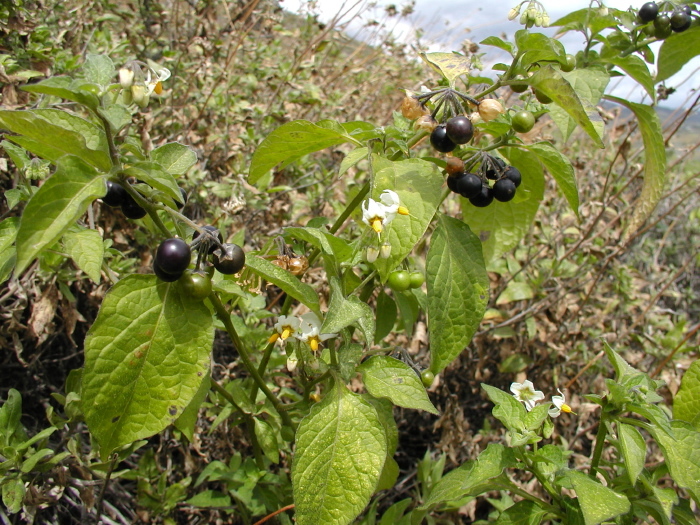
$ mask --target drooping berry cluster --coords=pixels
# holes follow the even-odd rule
[[[448,175],[447,184],[451,191],[460,195],[469,200],[472,205],[479,207],[485,207],[492,203],[494,199],[504,203],[513,199],[517,188],[521,183],[522,179],[520,171],[515,167],[507,165],[501,158],[485,155],[476,173],[471,173],[464,170],[462,162],[461,170],[458,161],[448,162],[447,171]],[[492,187],[488,181],[494,181]]]
[[[110,207],[120,208],[124,215],[130,219],[141,219],[147,214],[146,210],[139,205],[136,201],[127,191],[122,184],[107,180],[107,193],[101,200]],[[174,201],[179,210],[183,208],[187,200],[187,194],[185,190],[181,188],[182,201]]]
[[[665,39],[674,32],[683,32],[690,28],[693,18],[693,11],[691,7],[687,5],[679,6],[674,6],[668,2],[662,2],[660,5],[652,1],[642,5],[638,12],[638,19],[640,23],[645,24],[654,23],[648,26],[647,33],[659,39]]]

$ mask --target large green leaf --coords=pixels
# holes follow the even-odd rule
[[[94,169],[77,157],[67,156],[58,161],[56,172],[45,182],[28,202],[21,219],[16,245],[17,249],[16,275],[20,275],[42,250],[56,242],[63,234],[85,211],[92,201],[106,194],[105,176],[98,176]]]
[[[62,98],[80,103],[94,110],[98,108],[100,104],[99,99],[94,93],[80,89],[80,83],[67,76],[56,76],[48,78],[37,83],[26,85],[21,88],[25,91],[35,93],[45,94]]]
[[[618,493],[579,471],[572,470],[567,472],[567,476],[571,482],[578,497],[581,511],[586,525],[597,525],[602,522],[629,511],[630,507],[630,501],[622,494]]]
[[[346,142],[357,142],[349,136],[341,126],[325,126],[302,120],[298,120],[284,124],[269,134],[257,148],[251,161],[248,179],[249,183],[256,184],[272,168],[281,163],[285,166],[307,154]]]
[[[426,265],[428,304],[428,326],[430,335],[431,369],[434,373],[440,372],[466,348],[483,317],[488,300],[489,282],[483,259],[479,240],[462,221],[438,213],[437,225],[432,237]]]
[[[333,235],[325,229],[308,227],[289,227],[285,228],[284,233],[285,237],[290,237],[298,240],[307,242],[321,250],[324,256],[330,256],[333,261],[338,264],[348,261],[352,257],[353,249],[346,241]]]
[[[165,144],[153,150],[150,155],[151,159],[161,165],[164,170],[172,175],[182,175],[186,173],[188,169],[196,163],[197,159],[196,153],[189,147],[179,143],[174,142]]]
[[[499,516],[494,525],[539,525],[549,512],[537,504],[531,501],[524,500],[516,503],[502,512]]]
[[[420,53],[419,56],[439,74],[445,77],[451,86],[455,85],[456,80],[459,76],[469,74],[471,64],[471,60],[467,57],[456,53],[433,52],[429,53]]]
[[[7,138],[21,145],[30,151],[48,160],[55,162],[63,155],[74,155],[102,171],[109,171],[112,166],[107,147],[107,142],[103,130],[88,121],[64,111],[49,109],[39,110],[9,111],[0,111],[0,126],[22,136],[21,137],[7,136]]]
[[[100,283],[101,269],[104,253],[104,245],[102,237],[97,230],[84,229],[79,231],[66,233],[63,237],[63,245],[66,252],[85,273],[96,283]]]
[[[569,159],[549,142],[539,142],[528,146],[529,150],[536,154],[549,173],[556,181],[559,188],[567,200],[573,211],[579,216],[579,196],[573,167]]]
[[[652,213],[661,198],[666,182],[666,154],[663,135],[660,120],[654,108],[608,95],[607,99],[620,104],[631,110],[637,118],[644,145],[644,180],[641,193],[633,208],[633,214],[627,227],[623,238],[625,242],[630,238]]]
[[[673,415],[675,419],[679,419],[690,423],[696,430],[700,431],[700,360],[695,360],[685,373],[681,382],[681,386],[673,401]]]
[[[379,480],[387,455],[387,437],[383,426],[374,407],[360,396],[351,392],[343,385],[337,383],[319,404],[315,405],[307,417],[300,423],[296,437],[296,447],[292,468],[292,476],[296,521],[300,525],[316,525],[320,523],[348,524],[365,508]]]
[[[529,78],[529,83],[535,88],[551,98],[555,104],[550,104],[550,115],[560,129],[566,141],[577,126],[581,127],[599,147],[604,148],[602,140],[604,125],[595,107],[603,93],[609,81],[609,75],[605,69],[593,67],[578,69],[568,73],[564,73],[556,70],[550,66],[545,66]]]
[[[618,67],[639,83],[649,95],[653,102],[656,98],[656,93],[654,88],[655,84],[654,80],[645,61],[636,55],[621,56],[617,54],[613,54],[613,56],[603,56],[603,60]]]
[[[663,430],[652,426],[651,431],[662,450],[672,477],[677,485],[688,490],[697,502],[700,497],[700,432],[696,431],[687,423],[680,421],[672,421],[673,437]]]
[[[15,266],[16,254],[16,250],[14,245],[19,225],[19,217],[9,217],[0,222],[0,285],[7,279]]]
[[[538,157],[528,151],[512,148],[498,150],[509,159],[512,165],[519,169],[522,175],[522,184],[517,190],[515,198],[511,202],[501,203],[496,201],[484,208],[479,208],[472,205],[466,200],[462,198],[462,211],[464,220],[475,234],[479,236],[483,244],[483,256],[487,264],[513,248],[517,245],[531,227],[533,221],[544,194],[544,177],[541,163]]]
[[[377,171],[371,195],[377,201],[384,189],[394,190],[399,196],[401,205],[407,207],[410,215],[397,215],[381,235],[381,242],[388,241],[392,247],[390,257],[386,259],[379,258],[374,264],[383,282],[385,282],[388,276],[406,257],[423,236],[441,202],[444,179],[434,163],[418,159],[409,159],[392,163],[390,167]]]
[[[526,30],[520,30],[515,33],[515,42],[518,50],[518,54],[522,55],[520,59],[522,65],[529,66],[536,62],[545,61],[564,61],[566,54],[564,46],[558,40],[548,37],[541,33],[531,33]]]
[[[246,267],[256,274],[282,289],[286,293],[298,300],[316,312],[319,312],[319,308],[318,295],[314,289],[308,285],[303,283],[289,272],[260,257],[252,255],[246,256]]]
[[[406,408],[423,410],[435,414],[439,413],[431,402],[419,378],[414,370],[404,362],[387,356],[374,356],[363,363],[357,370],[362,374],[364,384],[371,395],[379,398],[386,397],[396,405]]]
[[[367,307],[366,303],[357,302],[348,300],[343,294],[342,287],[338,278],[332,277],[330,281],[331,292],[330,303],[321,329],[321,333],[336,333],[354,323],[366,314],[366,310],[362,307]]]
[[[116,448],[153,435],[161,431],[180,416],[196,394],[207,373],[214,334],[212,315],[203,302],[193,299],[182,290],[179,282],[165,284],[153,275],[130,275],[114,285],[104,299],[96,320],[90,329],[85,340],[85,365],[82,377],[82,406],[89,429],[100,445],[100,454],[103,460]]]
[[[106,89],[112,81],[116,72],[112,60],[106,55],[88,53],[82,69],[85,81],[100,86],[102,90]]]
[[[645,440],[636,427],[619,422],[618,427],[620,446],[631,486],[634,486],[644,467],[647,449]]]
[[[658,53],[656,83],[661,82],[669,78],[679,71],[689,61],[696,56],[700,54],[700,27],[695,26],[682,33],[676,33],[665,39]]]

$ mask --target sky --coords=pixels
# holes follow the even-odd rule
[[[415,31],[420,28],[423,32],[421,43],[429,46],[430,51],[449,51],[459,49],[463,41],[467,39],[477,43],[488,36],[505,34],[511,41],[514,32],[523,27],[517,21],[507,21],[509,9],[519,4],[519,0],[415,0],[414,13],[405,18],[394,17],[386,22],[400,41],[415,42]],[[310,9],[319,14],[322,21],[328,21],[342,9],[348,13],[342,20],[349,20],[353,14],[359,12],[361,16],[348,23],[346,31],[352,37],[363,40],[367,39],[367,30],[363,27],[368,20],[383,20],[383,6],[394,4],[400,10],[403,4],[402,0],[375,0],[376,8],[368,8],[369,0],[282,0],[281,5],[290,12],[304,12]],[[665,85],[676,87],[678,92],[662,104],[670,107],[681,106],[693,93],[693,89],[700,88],[700,77],[697,73],[700,68],[700,57],[696,57],[675,76],[667,81]],[[642,89],[629,78],[612,79],[607,92],[631,100],[649,102]],[[589,0],[541,0],[552,22],[564,15],[590,5]],[[494,63],[507,60],[508,55],[496,48],[483,46],[480,51],[487,53],[484,59],[484,73],[496,75],[489,67]],[[584,46],[583,35],[571,32],[560,40],[572,55]],[[632,3],[628,0],[605,0],[605,6],[626,10]],[[556,28],[532,28],[554,37]],[[640,6],[645,0],[637,0],[633,5]],[[651,48],[657,53],[660,43]],[[655,74],[655,67],[650,65],[651,72]]]

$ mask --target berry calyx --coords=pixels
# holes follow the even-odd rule
[[[126,201],[129,196],[125,189],[119,183],[113,182],[108,180],[106,183],[107,187],[107,191],[106,196],[102,197],[102,201],[107,205],[111,207],[117,207],[121,206]]]
[[[217,271],[223,274],[228,275],[235,274],[241,271],[245,264],[245,254],[241,247],[235,244],[226,243],[222,245],[222,247],[215,250],[212,258],[212,262]]]
[[[389,274],[387,281],[388,286],[393,290],[399,292],[404,291],[409,289],[410,285],[410,275],[408,271],[402,270],[398,270]]]
[[[658,5],[654,2],[648,2],[643,4],[639,10],[638,13],[639,20],[643,23],[647,23],[655,20],[658,14],[659,10]]]
[[[207,297],[211,294],[212,288],[211,278],[206,273],[199,271],[185,271],[179,280],[186,294],[196,300],[201,300]]]
[[[421,377],[421,381],[424,387],[429,388],[431,387],[435,379],[435,376],[433,372],[432,372],[428,369],[422,371],[420,377]]]
[[[477,207],[486,207],[491,204],[494,198],[491,188],[487,185],[483,185],[481,191],[475,196],[469,199],[471,204]]]
[[[410,272],[410,288],[420,288],[425,281],[425,277],[422,273],[418,271]]]
[[[526,110],[522,110],[514,114],[511,121],[512,126],[513,130],[519,133],[526,133],[532,130],[534,126],[535,122],[535,118],[532,112]]]
[[[448,153],[452,151],[456,148],[456,143],[451,140],[447,135],[446,126],[444,125],[439,125],[431,132],[430,139],[431,145],[438,151],[444,153]]]
[[[502,177],[502,173],[506,166],[505,162],[501,159],[497,157],[493,157],[489,156],[482,166],[483,172],[486,177],[491,180],[497,180]]]
[[[486,99],[481,101],[478,107],[478,111],[480,115],[485,122],[488,122],[495,119],[503,113],[505,112],[505,110],[500,102],[494,99]]]
[[[161,242],[157,250],[155,257],[154,265],[167,274],[180,276],[189,266],[191,259],[191,251],[189,246],[185,241],[180,238],[171,238]]]
[[[520,172],[516,167],[510,166],[504,171],[503,176],[510,180],[514,183],[516,188],[519,187],[522,181],[522,177]]]
[[[456,188],[456,193],[458,193],[462,196],[468,199],[477,196],[481,192],[482,186],[482,180],[476,175],[472,173],[468,173],[457,181]]]
[[[514,183],[509,179],[504,177],[496,182],[493,187],[492,190],[493,197],[497,200],[501,202],[507,202],[513,199],[515,195],[516,191],[516,187]]]
[[[474,129],[471,121],[466,116],[457,116],[448,120],[445,126],[447,137],[456,144],[466,144],[471,140],[474,134]]]
[[[207,253],[212,254],[218,247],[217,243],[209,239],[202,239],[201,243],[197,249],[204,250],[205,246],[209,246]],[[209,232],[213,235],[218,238],[219,244],[223,243],[223,239],[222,235],[216,226],[207,225],[202,228]],[[195,241],[200,235],[199,231],[195,231],[193,235],[192,241]]]

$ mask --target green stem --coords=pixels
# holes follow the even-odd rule
[[[594,478],[598,470],[607,433],[606,416],[603,412],[600,419],[598,431],[596,437],[596,442],[592,457],[589,476]]]
[[[217,315],[224,325],[241,358],[243,364],[257,385],[262,391],[280,415],[285,425],[295,430],[297,428],[287,413],[281,409],[283,405],[269,388],[255,366],[251,359],[247,349],[243,344],[232,323],[230,315],[219,298],[215,293],[209,296]]]
[[[119,156],[118,151],[116,147],[110,125],[108,121],[98,110],[93,111],[93,113],[102,123],[105,134],[107,141],[111,161],[114,167],[120,166]]]
[[[124,183],[123,186],[127,193],[132,196],[139,206],[144,208],[154,223],[168,239],[172,234],[168,228],[164,224],[158,215],[156,207],[150,203],[137,191],[128,183]]]

